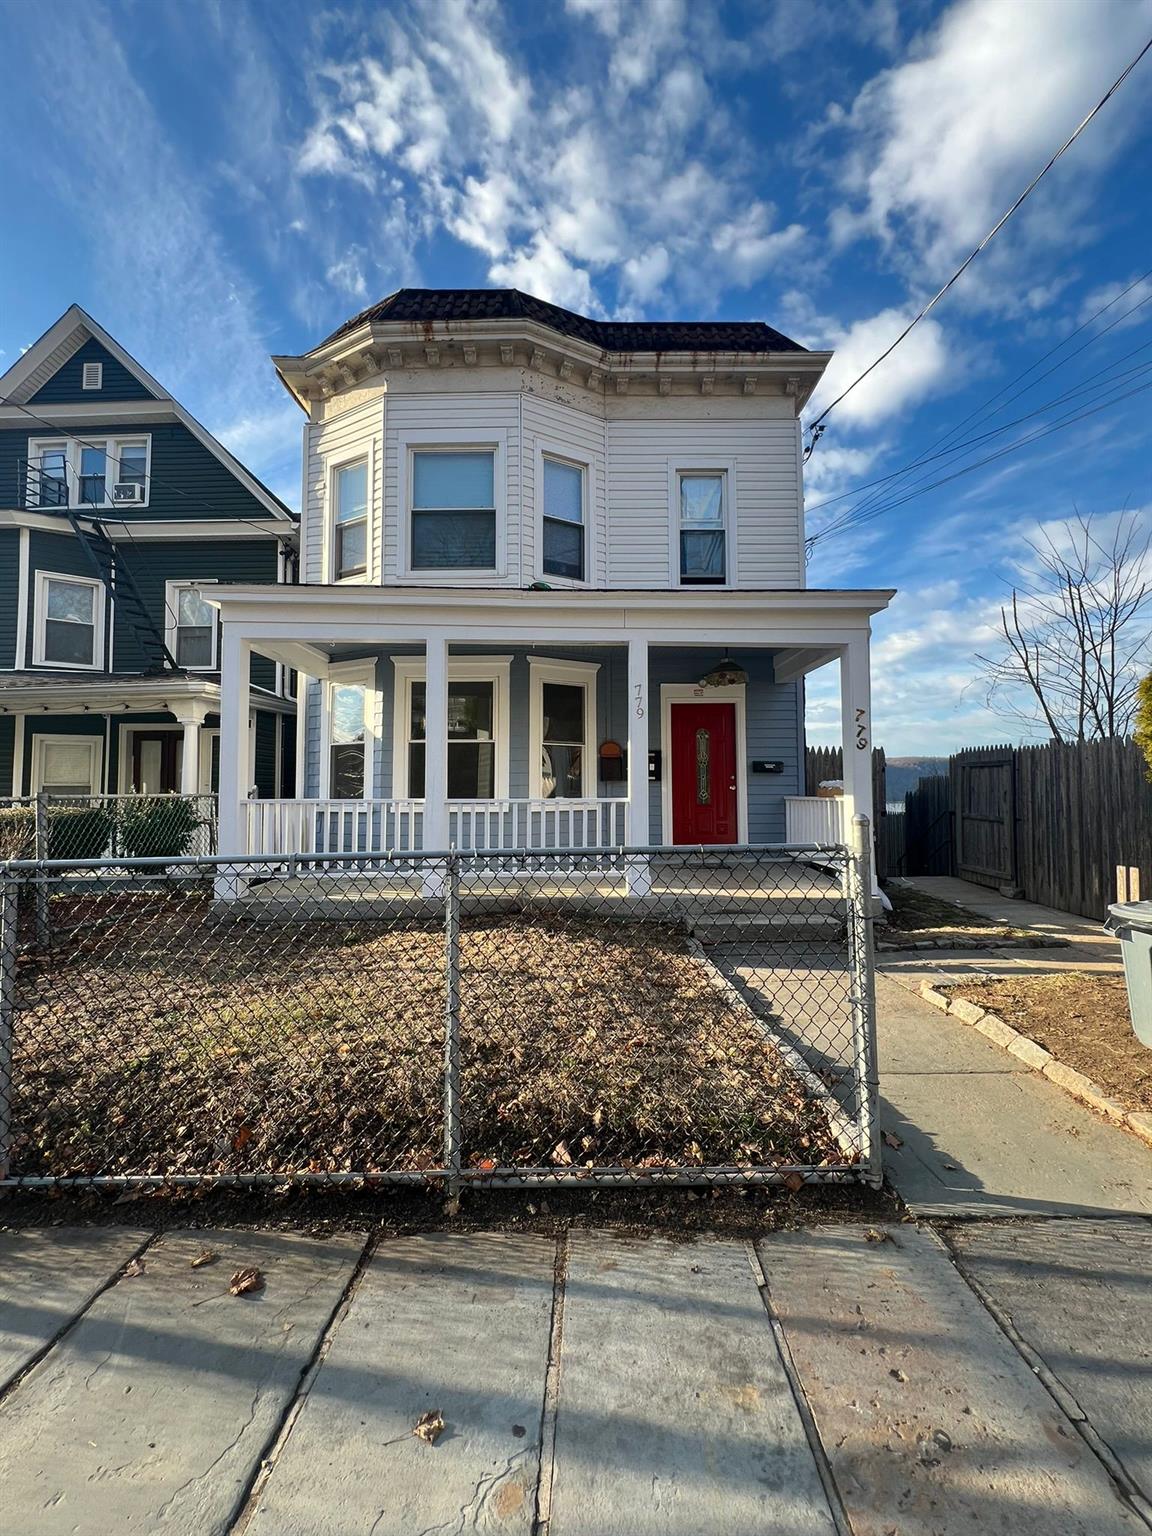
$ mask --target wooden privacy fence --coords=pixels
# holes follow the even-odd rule
[[[1013,747],[968,748],[950,758],[951,795],[954,823],[955,873],[962,878],[991,887],[1014,890],[1018,886],[1015,792],[1015,753]]]

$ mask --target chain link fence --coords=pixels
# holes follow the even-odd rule
[[[16,1185],[309,1181],[465,1185],[698,1184],[878,1180],[870,884],[867,859],[842,848],[594,851],[223,860],[167,859],[11,862],[0,877],[0,1183]]]
[[[0,860],[49,860],[207,857],[217,851],[217,796],[127,793],[101,795],[57,795],[42,793],[29,797],[0,799]]]

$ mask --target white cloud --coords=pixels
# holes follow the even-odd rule
[[[951,360],[942,327],[931,318],[921,322],[884,362],[837,405],[834,420],[849,426],[872,428],[914,405],[947,382]],[[912,316],[898,309],[888,309],[858,321],[830,340],[836,352],[805,413],[809,420],[818,415],[891,344]]]
[[[1114,330],[1121,330],[1148,322],[1152,317],[1152,280],[1144,278],[1134,282],[1130,279],[1107,284],[1088,293],[1081,304],[1079,320],[1082,325],[1102,310],[1098,323],[1099,327],[1109,327]]]
[[[1152,0],[1045,0],[1042,6],[1000,0],[961,0],[945,11],[932,32],[920,40],[909,60],[878,75],[859,93],[844,121],[853,136],[844,179],[853,201],[833,218],[833,229],[842,240],[867,232],[899,245],[909,267],[927,266],[930,279],[942,273],[977,243],[1135,53],[1152,23]],[[1045,188],[1009,228],[1017,241],[1021,225],[1065,251],[1074,232],[1077,201],[1139,112],[1142,83],[1134,80],[1092,125]],[[981,282],[989,260],[984,258],[969,293]]]
[[[753,191],[756,163],[709,68],[721,54],[712,10],[673,0],[617,5],[601,0],[568,0],[568,16],[589,25],[574,67],[530,80],[525,66],[503,39],[504,14],[487,0],[410,0],[390,11],[383,41],[318,69],[316,114],[296,162],[302,177],[351,177],[372,188],[382,208],[401,196],[416,240],[446,232],[486,257],[490,281],[526,287],[558,302],[603,310],[596,284],[607,277],[626,313],[641,305],[661,311],[684,303],[707,308],[725,288],[749,286],[799,253],[806,236],[800,223],[778,223],[775,207]]]
[[[364,249],[354,246],[349,248],[341,258],[328,266],[326,273],[327,281],[354,298],[361,300],[367,298],[368,292],[367,282],[363,268]]]

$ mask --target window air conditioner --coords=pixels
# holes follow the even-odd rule
[[[145,498],[145,488],[143,484],[136,481],[115,483],[113,490],[113,502],[121,504],[125,503],[142,504]]]

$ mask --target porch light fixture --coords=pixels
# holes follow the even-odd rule
[[[718,688],[745,685],[748,681],[748,673],[727,653],[712,670],[698,680],[701,688]]]

